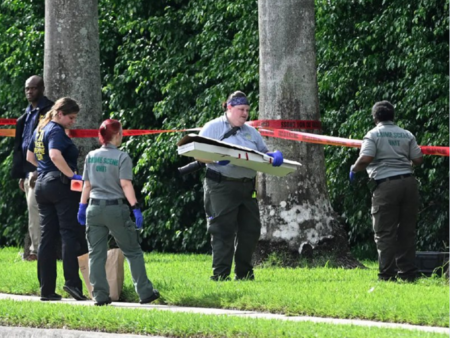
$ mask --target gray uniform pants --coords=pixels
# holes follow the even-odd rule
[[[400,278],[409,279],[415,279],[417,271],[415,264],[416,232],[416,223],[418,214],[419,202],[419,196],[416,178],[412,176],[410,177],[382,182],[374,191],[372,197],[372,217],[379,260],[379,279],[386,279],[395,278],[397,271]]]
[[[105,264],[106,264],[108,244],[107,240],[109,231],[115,239],[117,244],[124,254],[129,264],[131,274],[135,289],[141,300],[147,299],[153,295],[153,286],[147,277],[142,250],[140,246],[136,229],[135,223],[131,221],[129,207],[118,199],[119,205],[106,205],[106,200],[99,200],[101,205],[95,205],[90,202],[87,211],[86,225],[87,225],[86,233],[89,250],[89,263],[90,273],[89,278],[93,288],[93,297],[96,302],[103,302],[109,300],[109,286],[106,277]]]
[[[254,180],[243,182],[229,181],[223,180],[219,182],[206,178],[204,184],[204,197],[205,209],[208,225],[208,231],[211,235],[211,242],[213,257],[213,279],[226,279],[230,274],[234,255],[236,279],[241,279],[253,276],[252,256],[258,241],[260,234],[261,226],[258,206],[256,196],[253,196],[254,188]]]

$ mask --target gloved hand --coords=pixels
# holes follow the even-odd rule
[[[77,174],[74,174],[71,178],[71,180],[82,180],[82,176]]]
[[[355,181],[356,177],[356,172],[353,171],[354,165],[351,165],[350,171],[349,174],[349,179],[350,183],[353,183]]]
[[[86,226],[86,212],[88,204],[86,203],[79,203],[79,208],[77,216],[77,219],[80,224],[84,226],[85,224]]]
[[[216,164],[224,166],[230,163],[230,161],[228,160],[224,160],[220,161],[217,161],[215,162]]]
[[[133,211],[135,218],[136,227],[139,229],[141,229],[143,224],[143,216],[140,209],[133,209]]]
[[[276,150],[275,152],[268,152],[267,155],[273,157],[272,166],[277,167],[277,166],[281,166],[283,163],[283,156],[281,152],[281,151]]]

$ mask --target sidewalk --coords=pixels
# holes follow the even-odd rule
[[[370,327],[393,328],[397,328],[427,332],[445,333],[450,335],[450,329],[448,328],[404,324],[377,322],[367,320],[327,318],[303,316],[288,316],[277,314],[254,312],[256,311],[245,311],[210,308],[201,308],[185,307],[166,305],[141,305],[137,303],[113,302],[111,306],[122,308],[138,308],[144,310],[156,309],[157,310],[177,312],[186,312],[210,315],[223,315],[265,319],[274,319],[299,322],[304,321],[308,321],[312,322],[345,325],[353,325]],[[99,333],[95,336],[93,332],[74,331],[68,330],[49,330],[25,328],[10,328],[0,327],[0,337],[58,337],[82,338],[95,337],[124,337],[124,335]],[[40,301],[39,296],[26,296],[20,295],[0,294],[0,299],[13,299],[19,301]],[[64,299],[55,303],[71,304],[81,306],[94,306],[94,301],[77,301],[73,299],[62,298]],[[143,337],[141,336],[127,335],[127,337]],[[57,335],[55,331],[61,331]],[[17,333],[12,331],[17,330]]]

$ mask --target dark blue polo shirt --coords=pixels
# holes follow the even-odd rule
[[[37,120],[39,115],[39,111],[47,105],[48,105],[48,99],[44,96],[39,99],[37,106],[33,110],[33,106],[31,104],[27,107],[25,112],[26,114],[22,136],[22,148],[23,154],[26,154],[33,135],[33,132],[37,124]]]
[[[64,128],[56,122],[51,121],[39,131],[35,130],[28,149],[33,152],[36,156],[38,163],[37,171],[40,172],[45,173],[53,171],[59,171],[59,170],[50,159],[49,152],[50,149],[56,149],[61,151],[62,155],[69,166],[75,172],[77,168],[77,160],[79,151],[75,145],[65,132]]]

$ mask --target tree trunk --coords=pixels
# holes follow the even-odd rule
[[[101,90],[99,44],[98,19],[98,0],[45,0],[45,43],[44,66],[44,79],[47,96],[53,100],[68,96],[78,101],[81,109],[78,115],[75,129],[97,129],[101,119]],[[74,140],[80,151],[78,162],[78,169],[81,174],[86,153],[97,147],[98,143],[95,138],[79,138]]]
[[[258,175],[258,188],[260,195],[260,209],[262,225],[262,233],[259,248],[259,259],[262,259],[275,249],[279,250],[285,248],[295,255],[310,257],[316,252],[322,253],[326,251],[335,257],[338,265],[349,267],[362,266],[349,255],[346,233],[340,225],[330,203],[326,185],[325,166],[323,146],[319,145],[269,138],[267,144],[270,150],[280,149],[285,158],[299,161],[303,166],[294,173],[281,178],[264,174]],[[260,0],[258,4],[259,12],[260,56],[260,90],[259,115],[260,119],[283,119],[320,120],[316,71],[314,0],[294,0],[284,1]]]

